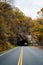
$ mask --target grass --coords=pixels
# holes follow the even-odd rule
[[[0,52],[0,54],[2,54],[16,47],[17,46],[13,46],[13,47]]]

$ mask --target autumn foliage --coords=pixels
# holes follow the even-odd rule
[[[28,35],[30,31],[31,35],[33,35],[33,36],[36,40],[37,44],[42,45],[43,45],[43,18],[38,18],[36,20],[32,20],[32,18],[30,17],[25,16],[23,12],[22,12],[16,7],[14,8],[10,5],[6,3],[2,2],[0,2],[0,51],[3,50],[7,49],[12,48],[12,45],[16,45],[17,41],[17,36],[18,38],[19,33],[22,33],[26,35],[27,33]],[[42,12],[43,14],[43,7],[40,12]],[[42,17],[42,15],[40,16]],[[38,12],[38,14],[39,14],[39,13]]]

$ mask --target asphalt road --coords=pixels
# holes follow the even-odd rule
[[[30,47],[24,47],[24,51],[23,54],[24,52],[23,57],[23,64],[21,65],[43,65],[43,50],[37,49],[39,48],[32,48],[34,47],[30,48],[32,47],[28,48]]]
[[[16,48],[15,48],[6,53],[6,52],[0,55],[0,65],[43,65],[43,50],[33,47],[18,47]]]

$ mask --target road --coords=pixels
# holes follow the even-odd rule
[[[0,55],[0,65],[43,65],[43,50],[33,47],[29,47],[25,46],[27,47],[19,47],[15,48],[10,51],[6,53],[6,52]]]

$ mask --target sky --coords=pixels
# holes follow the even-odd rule
[[[26,16],[29,16],[33,18],[33,19],[37,17],[37,13],[43,6],[43,0],[15,0],[15,6],[19,8]]]

